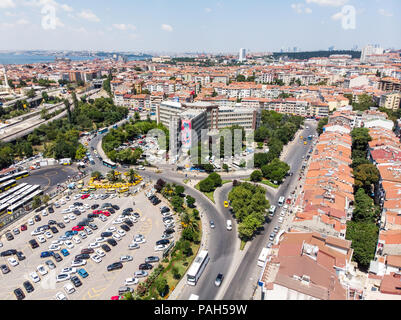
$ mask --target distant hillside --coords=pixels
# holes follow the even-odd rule
[[[360,58],[361,56],[361,51],[342,50],[339,50],[335,51],[317,51],[305,52],[283,53],[273,53],[274,58],[277,58],[286,56],[290,59],[294,59],[305,60],[315,57],[328,57],[331,55],[344,55],[344,54],[353,56],[351,57],[354,58]]]

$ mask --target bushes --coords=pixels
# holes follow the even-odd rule
[[[256,170],[253,172],[252,173],[250,177],[251,181],[255,182],[259,182],[262,181],[263,176],[261,171],[260,170]]]
[[[281,182],[287,174],[290,168],[288,164],[284,162],[283,162],[276,158],[269,164],[262,167],[262,169],[263,177],[269,180],[274,181]]]
[[[216,188],[221,186],[222,184],[222,180],[220,175],[216,173],[211,173],[206,179],[202,180],[199,184],[200,191],[205,192],[211,192],[215,191]]]

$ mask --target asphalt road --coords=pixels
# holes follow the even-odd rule
[[[273,219],[265,226],[265,230],[255,237],[236,272],[235,276],[231,282],[228,289],[223,298],[223,300],[248,300],[250,299],[257,284],[260,268],[257,267],[257,259],[262,249],[266,246],[269,241],[269,236],[277,224],[280,210],[277,211]],[[301,169],[303,161],[302,157],[306,155],[311,148],[311,144],[306,145],[298,141],[289,151],[285,160],[289,164],[294,175],[287,178],[283,185],[279,189],[272,199],[268,199],[272,205],[277,205],[278,200],[281,196],[288,197],[294,189],[298,181],[300,169]],[[305,137],[316,134],[316,123],[309,123],[305,125],[310,127],[309,131],[305,128],[301,134]]]
[[[55,166],[44,167],[43,169],[35,170],[30,172],[30,176],[19,181],[22,183],[27,183],[33,185],[39,185],[48,192],[55,188],[56,188],[57,184],[61,184],[68,180],[68,177],[77,174],[78,171],[71,166],[64,166],[59,165]]]

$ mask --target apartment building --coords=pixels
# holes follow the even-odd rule
[[[401,106],[401,93],[399,92],[392,92],[394,93],[390,93],[382,95],[380,98],[379,106],[391,110],[395,111],[399,109]]]

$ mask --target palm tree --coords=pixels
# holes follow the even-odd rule
[[[135,170],[131,169],[130,169],[128,173],[129,181],[131,183],[135,182],[136,180],[136,174]]]
[[[115,170],[111,170],[111,172],[110,170],[108,174],[107,172],[107,179],[111,182],[115,182],[117,178],[116,179]]]

